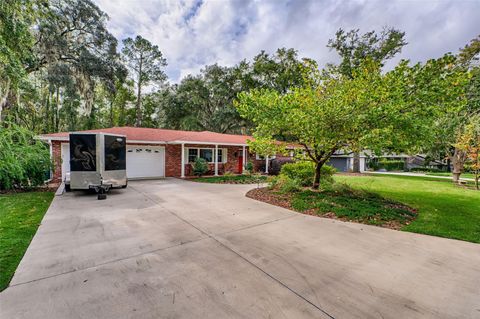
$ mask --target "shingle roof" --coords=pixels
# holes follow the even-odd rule
[[[127,136],[127,141],[163,142],[167,143],[170,142],[200,143],[237,144],[241,145],[246,144],[248,139],[252,139],[252,137],[245,135],[224,134],[207,131],[196,132],[198,131],[187,131],[163,129],[149,128],[125,127],[113,127],[109,128],[82,131],[80,132],[99,133],[107,133],[123,135]],[[69,132],[61,132],[59,133],[45,134],[41,135],[42,139],[62,140],[69,137]]]

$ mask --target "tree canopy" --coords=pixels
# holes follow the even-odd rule
[[[313,60],[303,57],[293,48],[281,48],[273,52],[261,51],[251,59],[244,59],[233,65],[225,66],[217,64],[206,65],[197,75],[186,75],[176,83],[169,82],[165,72],[166,60],[159,46],[140,36],[122,39],[123,49],[119,52],[118,41],[107,28],[108,16],[91,0],[7,0],[0,3],[0,119],[2,127],[11,122],[35,133],[44,133],[128,125],[247,134],[254,132],[259,142],[274,139],[287,142],[296,141],[305,144],[307,151],[318,152],[311,159],[320,164],[329,153],[346,149],[356,153],[367,148],[377,152],[422,152],[440,159],[448,158],[452,163],[457,177],[462,171],[468,155],[456,146],[461,132],[480,111],[480,71],[479,67],[480,37],[473,38],[457,55],[448,54],[441,58],[413,65],[406,61],[401,61],[389,71],[383,70],[384,63],[399,54],[406,44],[405,33],[392,27],[361,33],[359,29],[347,31],[340,29],[326,45],[340,55],[340,62],[319,67]],[[264,144],[263,151],[270,152],[277,146]]]
[[[269,89],[256,89],[239,94],[239,101],[236,105],[241,115],[254,122],[255,126],[254,134],[255,140],[250,145],[255,149],[266,149],[262,144],[276,145],[276,135],[288,136],[288,140],[303,146],[310,160],[316,164],[316,175],[312,186],[318,189],[321,168],[335,152],[348,152],[354,150],[352,145],[379,152],[414,152],[420,150],[426,140],[432,139],[431,128],[435,121],[435,114],[443,108],[461,107],[465,102],[461,98],[462,94],[461,75],[447,66],[452,56],[430,61],[424,65],[409,66],[407,61],[402,62],[394,70],[382,74],[380,63],[368,59],[352,72],[352,76],[347,76],[338,68],[332,67],[319,71],[315,63],[304,63],[304,85],[283,94]]]
[[[142,96],[142,88],[153,82],[157,83],[161,83],[167,78],[163,70],[167,63],[157,45],[153,45],[150,41],[138,35],[135,39],[129,38],[123,40],[123,47],[122,51],[125,63],[131,71],[133,79],[137,86],[136,119],[136,126],[140,126],[142,119],[142,112],[141,108]]]

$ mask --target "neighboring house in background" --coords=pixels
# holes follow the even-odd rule
[[[337,151],[339,152],[334,153],[326,164],[334,167],[339,172],[346,172],[353,171],[354,157],[354,152]],[[367,166],[366,165],[367,161],[367,157],[363,151],[360,155],[360,172],[363,172],[367,170]]]
[[[427,163],[426,155],[421,154],[417,154],[419,155],[411,156],[408,158],[406,163],[407,169],[410,169],[418,167],[432,168],[441,170],[447,168],[448,164],[447,162],[443,162],[438,160],[431,160]]]
[[[206,159],[209,164],[209,175],[220,175],[227,171],[241,174],[247,161],[260,162],[248,150],[247,140],[253,137],[244,135],[223,134],[206,131],[198,132],[148,128],[124,127],[109,128],[84,131],[81,132],[100,132],[114,134],[125,135],[127,144],[127,177],[131,179],[171,177],[184,177],[193,175],[191,163],[198,157]],[[49,143],[53,162],[52,182],[60,182],[64,180],[66,175],[70,170],[69,132],[45,134],[39,138]],[[217,161],[214,153],[218,154]]]
[[[367,152],[366,168],[367,170],[371,168],[370,161],[375,160],[379,160],[404,161],[404,169],[408,171],[412,169],[421,167],[424,168],[432,168],[441,169],[446,168],[447,164],[437,160],[434,160],[427,162],[426,156],[421,154],[414,155],[400,154],[385,154],[381,156],[377,157]]]
[[[193,175],[192,164],[198,157],[204,158],[209,164],[209,175],[221,175],[227,171],[238,174],[242,173],[247,162],[252,162],[256,169],[268,173],[274,160],[285,161],[294,159],[295,146],[288,145],[289,154],[266,157],[260,156],[250,152],[247,143],[253,137],[245,135],[224,134],[207,131],[199,132],[149,128],[123,127],[108,128],[84,131],[81,132],[92,132],[125,135],[127,143],[127,177],[131,179],[173,177],[185,177]],[[51,181],[57,183],[63,181],[70,170],[70,158],[69,135],[68,131],[63,133],[44,134],[39,138],[49,143],[53,165]],[[345,152],[339,151],[333,155],[327,163],[341,172],[353,171],[353,152]],[[414,157],[403,155],[385,155],[380,158],[404,159],[409,166],[415,165],[420,166],[420,156]],[[371,156],[367,151],[360,154],[360,168],[361,172],[368,170],[368,160]]]
[[[407,170],[418,167],[436,168],[440,169],[446,166],[444,162],[434,160],[427,163],[425,161],[425,155],[391,154],[384,154],[380,156],[375,156],[372,152],[368,150],[360,154],[360,171],[363,172],[373,169],[369,163],[374,160],[404,161],[404,168]],[[340,172],[348,172],[353,170],[354,152],[336,152],[326,164],[333,166]]]

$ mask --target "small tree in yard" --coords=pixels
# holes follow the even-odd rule
[[[403,61],[393,70],[383,75],[378,62],[367,60],[353,71],[352,77],[346,76],[333,66],[320,72],[315,63],[305,60],[305,86],[293,89],[283,94],[270,90],[254,90],[239,94],[236,106],[242,116],[256,124],[254,135],[255,141],[249,143],[254,151],[267,149],[275,146],[281,149],[282,145],[275,141],[276,136],[283,136],[287,141],[302,145],[309,159],[315,163],[314,189],[319,189],[322,167],[334,153],[341,150],[352,151],[353,146],[358,149],[370,149],[377,153],[385,151],[392,152],[418,151],[421,145],[433,137],[431,128],[435,119],[435,111],[444,98],[443,92],[438,92],[438,87],[445,87],[447,82],[435,72],[438,64],[444,65],[449,61],[440,59],[423,65],[408,66],[408,61]]]
[[[466,126],[464,132],[458,137],[458,142],[455,146],[466,154],[467,161],[470,165],[475,177],[475,186],[477,190],[479,189],[480,167],[480,116],[474,116]]]
[[[311,161],[315,163],[315,174],[313,182],[313,188],[318,190],[320,184],[321,172],[322,167],[336,151],[348,149],[353,141],[379,141],[378,136],[384,134],[388,134],[385,129],[392,128],[387,125],[383,127],[376,125],[374,130],[372,124],[380,123],[379,117],[390,114],[390,110],[394,104],[388,104],[386,82],[380,72],[379,64],[370,61],[354,72],[353,78],[342,75],[339,71],[333,68],[320,72],[314,62],[305,61],[305,85],[300,88],[295,88],[284,94],[269,90],[253,90],[247,93],[239,93],[239,99],[236,105],[241,115],[255,123],[257,127],[253,135],[256,140],[249,145],[256,151],[271,148],[279,148],[283,146],[275,141],[275,136],[284,136],[289,141],[302,145]],[[383,106],[382,113],[376,106]],[[387,123],[388,118],[385,117],[383,123]]]
[[[194,163],[193,165],[193,169],[194,175],[200,177],[206,173],[208,172],[208,164],[206,160],[202,158],[197,158]]]
[[[384,62],[392,58],[401,51],[402,48],[407,44],[405,40],[405,32],[392,28],[385,28],[379,32],[372,31],[361,34],[359,29],[355,29],[348,31],[340,29],[336,32],[334,39],[330,39],[327,46],[331,49],[335,50],[342,59],[338,67],[340,72],[345,76],[353,78],[355,70],[361,66],[365,59],[371,59],[383,66]],[[360,172],[360,149],[352,142],[352,150],[354,151],[353,164],[353,172]]]

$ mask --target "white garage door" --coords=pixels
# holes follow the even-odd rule
[[[165,151],[164,147],[156,146],[127,145],[127,156],[126,161],[127,178],[146,178],[165,177]]]

